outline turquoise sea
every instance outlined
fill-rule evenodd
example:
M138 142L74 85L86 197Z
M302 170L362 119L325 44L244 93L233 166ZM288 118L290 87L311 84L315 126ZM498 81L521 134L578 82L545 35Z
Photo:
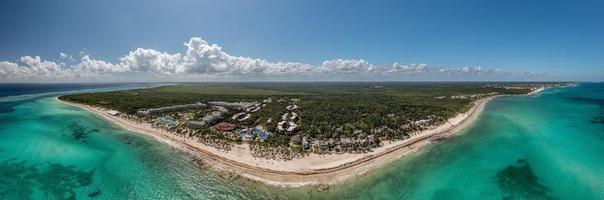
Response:
M549 89L536 96L501 97L490 102L478 120L451 139L426 147L423 151L405 157L381 169L375 170L366 175L329 188L327 192L319 192L314 188L282 189L268 187L239 178L234 178L196 167L190 157L152 139L116 127L90 113L58 103L54 98L65 90L82 89L102 90L98 87L83 86L56 89L49 93L12 97L6 85L0 88L4 97L0 97L0 199L604 199L604 83L582 83L575 87L559 89ZM112 86L104 89L120 89L139 86ZM22 89L17 95L26 94Z

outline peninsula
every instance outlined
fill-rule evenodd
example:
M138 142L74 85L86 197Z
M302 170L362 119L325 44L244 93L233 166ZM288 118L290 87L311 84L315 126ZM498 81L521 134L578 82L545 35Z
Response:
M381 166L434 141L439 141L470 124L481 112L488 100L501 95L529 95L549 87L561 87L572 83L411 83L384 82L380 83L210 83L180 84L146 89L66 95L58 98L61 102L78 107L97 114L123 128L152 137L188 153L199 159L198 163L271 185L287 187L295 187L307 185L326 185L339 182Z

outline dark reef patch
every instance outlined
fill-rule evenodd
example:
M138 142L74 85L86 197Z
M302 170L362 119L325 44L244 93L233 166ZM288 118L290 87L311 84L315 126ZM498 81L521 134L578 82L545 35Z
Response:
M89 130L85 127L78 124L74 122L73 122L69 124L68 127L71 131L73 138L83 143L87 143L88 141L88 135L91 133L97 132L100 130L96 129L91 129Z
M590 121L595 124L604 124L604 113L600 113L600 115L592 118Z
M45 199L76 199L76 190L77 188L91 185L94 171L88 172L76 169L75 166L66 166L58 164L50 164L46 166L33 166L29 165L24 161L20 161L13 159L0 162L0 199L30 199L35 188L41 191Z
M550 190L540 183L537 177L536 177L529 164L525 159L519 159L516 163L508 166L502 170L497 173L497 183L504 193L508 194L503 199L554 199L548 195L549 191Z
M16 101L8 101L0 103L0 113L9 113L14 111L15 110L14 106L15 107L27 101L23 100L18 100Z
M99 196L101 193L100 189L96 188L93 190L88 192L87 195L89 197L93 198Z
M37 175L37 169L31 166L27 166L24 161L16 161L13 159L9 159L11 160L6 160L0 163L0 199L28 199L29 195L33 192L33 188L31 186L35 183L30 177Z
M93 171L89 172L80 171L76 170L74 166L65 166L58 164L51 164L46 171L38 173L36 180L39 189L43 191L45 196L57 198L62 199L75 199L76 193L75 189L79 187L91 185L92 181Z

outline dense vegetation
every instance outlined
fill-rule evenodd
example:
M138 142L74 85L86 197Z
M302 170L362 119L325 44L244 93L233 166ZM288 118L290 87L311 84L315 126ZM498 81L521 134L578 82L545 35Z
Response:
M417 83L251 83L245 84L223 83L221 84L183 84L175 86L166 86L148 89L140 89L109 92L87 93L62 96L59 98L66 100L115 109L122 112L133 113L142 108L151 108L197 102L220 101L260 101L269 97L274 99L285 98L301 98L338 106L349 106L356 108L369 107L385 103L383 100L389 101L388 109L399 106L414 107L437 106L455 112L463 111L466 101L446 99L436 99L435 97L444 96L474 94L497 92L501 94L518 94L527 93L529 90L513 90L485 87L479 83L445 83L439 84Z
M346 138L364 138L369 134L377 134L375 138L401 139L411 131L417 131L417 127L403 125L428 118L432 124L438 124L455 115L468 109L475 98L469 95L486 94L524 94L530 92L530 89L508 89L500 87L506 83L404 83L395 82L391 83L251 83L241 84L231 83L183 84L155 88L108 92L88 93L60 96L64 100L108 108L131 114L142 108L153 108L198 102L206 103L210 101L233 101L260 102L271 97L272 102L251 115L250 119L237 123L238 128L261 126L270 132L277 132L276 126L282 115L287 112L286 106L293 104L299 105L300 109L296 111L301 117L297 122L300 126L293 133L273 134L262 144L270 146L287 146L293 137L304 137L320 140ZM193 116L197 118L208 111L200 111ZM467 98L453 98L457 96L467 96ZM377 128L383 129L376 133ZM393 131L383 131L385 128Z

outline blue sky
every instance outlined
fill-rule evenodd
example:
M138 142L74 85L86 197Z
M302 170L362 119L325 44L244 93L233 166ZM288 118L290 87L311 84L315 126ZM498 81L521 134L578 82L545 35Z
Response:
M4 0L0 4L0 61L4 62L0 71L0 77L6 81L53 80L57 77L61 80L104 80L108 77L118 80L173 80L183 76L192 81L217 80L229 80L248 75L256 79L271 77L279 70L278 77L300 77L304 80L466 80L604 80L604 1L475 1L471 0L429 1L160 1L42 1ZM188 47L182 44L191 42L195 37L209 44L200 46L195 56L185 56ZM221 47L217 55L226 54L233 57L216 60L201 55L214 44ZM404 67L405 74L386 76L394 66L394 62ZM238 56L253 59L260 59L268 63L249 65ZM292 71L283 72L288 65L279 65L280 62L298 63ZM70 55L73 59L60 59L60 52ZM138 61L134 64L122 60L126 58ZM83 66L83 57L87 57L89 65ZM456 70L460 73L436 74L445 71L450 72ZM154 51L144 51L133 53L137 48ZM178 52L184 58L173 58ZM35 67L52 65L41 70ZM371 72L376 68L381 69L380 73ZM309 73L316 68L324 69ZM166 56L174 60L166 61Z

